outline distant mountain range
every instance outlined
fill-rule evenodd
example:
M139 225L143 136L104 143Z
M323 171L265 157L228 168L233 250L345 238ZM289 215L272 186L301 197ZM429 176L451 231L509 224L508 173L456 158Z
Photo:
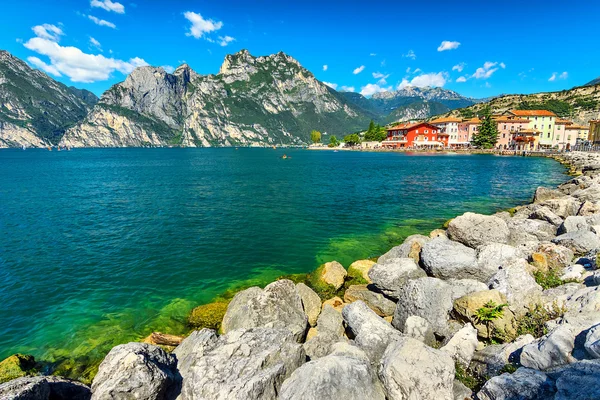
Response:
M396 91L379 93L367 98L357 93L338 92L317 79L294 59L282 52L264 57L256 57L244 50L226 57L218 74L201 76L185 64L168 74L163 68L138 67L122 82L114 85L98 99L93 93L61 84L5 51L0 51L0 147L63 145L77 147L165 146L178 145L194 147L253 145L306 144L313 129L339 136L366 129L371 119L381 123L427 118L436 115L477 108L481 100L465 97L453 91L440 88L407 87ZM506 96L490 100L494 105Z
M599 85L600 83L600 77L597 78L591 81L584 85L585 86L590 86Z

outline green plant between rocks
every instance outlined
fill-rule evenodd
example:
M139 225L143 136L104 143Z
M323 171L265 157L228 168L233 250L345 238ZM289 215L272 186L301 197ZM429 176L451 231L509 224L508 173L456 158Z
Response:
M534 272L534 276L536 283L540 285L544 290L557 287L563 285L567 283L577 282L577 280L573 279L562 280L553 270L550 270L546 272L538 271Z
M502 318L503 314L503 310L508 304L504 304L496 305L495 301L490 300L482 307L476 310L475 316L478 322L478 323L482 323L486 326L487 332L487 337L491 340L491 323L497 319Z
M530 334L536 338L542 337L549 332L545 325L547 322L564 316L567 310L564 305L559 305L556 301L553 302L551 307L547 308L540 304L536 304L530 305L528 312L517 320L517 327L516 331L518 336Z
M460 362L455 362L455 379L461 382L467 387L473 391L476 392L482 387L489 378L490 377L484 376L480 376L472 371L469 367L465 368Z

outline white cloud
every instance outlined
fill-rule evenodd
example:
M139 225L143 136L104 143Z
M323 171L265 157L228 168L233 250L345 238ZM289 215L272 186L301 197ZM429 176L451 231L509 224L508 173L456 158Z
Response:
M453 66L452 69L454 71L462 72L466 64L464 62Z
M230 36L219 36L219 45L223 47L227 46L230 43L234 41L236 39Z
M49 65L45 63L40 59L36 57L32 56L31 56L26 59L30 62L29 63L38 68L48 73L57 77L58 77L62 76L58 70L58 69L51 65Z
M347 92L355 92L355 87L351 86L341 86L340 91Z
M363 66L362 64L361 66L354 69L353 74L357 75L358 74L362 72L365 68L364 64Z
M327 82L323 82L325 85L335 90L336 88L337 90L338 85L334 83Z
M443 72L439 72L437 73L429 73L423 74L416 76L409 81L408 79L404 78L401 83L397 87L397 89L401 89L412 86L415 87L443 87L447 82L447 74Z
M462 76L456 79L457 84L458 83L466 82L467 80L467 78L463 76Z
M437 49L438 53L439 52L456 49L460 46L461 43L456 41L442 41L440 45Z
M391 75L387 74L384 74L379 72L375 72L373 73L372 74L373 78L378 79L386 79Z
M102 47L100 42L94 38L92 37L90 37L90 45L95 48L102 52Z
M560 74L559 74L556 72L554 72L548 80L548 81L552 82L558 79L559 79L563 80L568 78L568 72L565 71Z
M91 15L86 16L96 24L100 26L104 26L109 27L115 29L116 27L116 25L111 22L101 19Z
M136 57L126 61L112 58L108 58L101 55L87 54L78 48L71 46L61 46L55 41L43 36L38 36L28 40L24 45L28 49L46 57L51 61L48 64L37 57L29 57L28 61L37 67L47 72L56 76L68 76L72 82L82 82L89 83L108 79L113 72L117 71L127 75L137 67L148 65L143 59Z
M416 74L421 72L423 71L419 68L418 68L414 70L413 73L414 74Z
M203 37L206 33L210 33L218 30L222 28L224 22L207 19L204 19L200 14L188 11L183 14L185 18L192 23L189 32L186 33L186 36L191 36L197 39Z
M98 7L103 9L107 11L110 11L115 12L121 14L125 13L125 11L124 7L121 3L115 2L110 1L112 0L91 0L90 5L93 7Z
M65 33L58 27L54 25L50 24L44 24L42 25L34 26L32 29L36 36L50 40L59 41L60 37Z
M378 54L374 53L370 53L370 56L375 56Z
M487 61L489 62L485 62L483 67L478 68L472 77L478 79L487 79L493 75L499 68L505 68L505 63L491 62Z
M169 65L165 65L161 67L166 71L166 72L170 74L174 72L175 71L175 67Z
M323 71L327 71L328 69L328 65L323 65L322 69Z
M416 59L416 55L414 51L413 50L410 50L405 54L402 56L414 60Z
M411 68L409 66L406 70L406 72L407 74L411 72Z
M392 87L385 88L380 86L377 84L366 84L368 85L362 87L360 93L361 95L366 96L370 96L376 93L388 91L392 90Z

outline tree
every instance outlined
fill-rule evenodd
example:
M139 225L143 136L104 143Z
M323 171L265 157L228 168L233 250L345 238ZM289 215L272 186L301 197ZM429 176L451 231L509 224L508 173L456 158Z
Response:
M321 139L321 132L314 130L312 131L311 132L311 141L315 144L320 143Z
M387 132L384 127L382 127L378 124L376 125L372 119L369 126L369 127L365 133L364 138L365 141L377 141L379 142L383 140L387 137Z
M332 147L337 147L339 146L339 142L336 136L334 135L333 134L330 138L329 145L327 146Z
M482 114L482 122L479 128L478 132L475 133L473 137L472 144L480 148L489 149L495 147L498 140L498 134L497 123L492 119L491 115L491 111L489 106L483 109Z
M486 326L488 339L491 339L490 324L495 320L503 317L503 310L508 304L504 304L496 305L494 301L491 300L486 303L480 308L476 310L475 316L478 322L482 323Z
M344 137L344 142L348 145L353 146L358 144L361 142L360 138L358 134L349 134Z

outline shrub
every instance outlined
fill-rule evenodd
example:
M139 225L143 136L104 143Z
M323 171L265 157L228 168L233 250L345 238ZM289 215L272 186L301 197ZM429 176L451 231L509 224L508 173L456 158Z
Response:
M551 270L546 272L538 271L534 272L534 277L536 281L544 290L557 287L567 283L573 282L577 282L577 280L571 279L567 280L563 280L557 275L555 271Z
M463 365L456 361L455 366L455 379L461 382L467 387L475 392L479 390L487 380L488 377L482 377L476 374L469 368L464 368Z
M545 323L551 320L564 316L566 309L564 306L559 306L555 301L549 310L540 304L530 305L530 308L528 312L517 320L517 327L516 331L518 336L526 334L530 334L537 338L541 337L548 333Z
M503 310L508 304L502 304L498 305L493 301L491 300L482 307L477 310L475 316L478 322L486 325L487 331L487 337L491 339L491 335L490 326L493 321L497 319L502 318L503 314Z

